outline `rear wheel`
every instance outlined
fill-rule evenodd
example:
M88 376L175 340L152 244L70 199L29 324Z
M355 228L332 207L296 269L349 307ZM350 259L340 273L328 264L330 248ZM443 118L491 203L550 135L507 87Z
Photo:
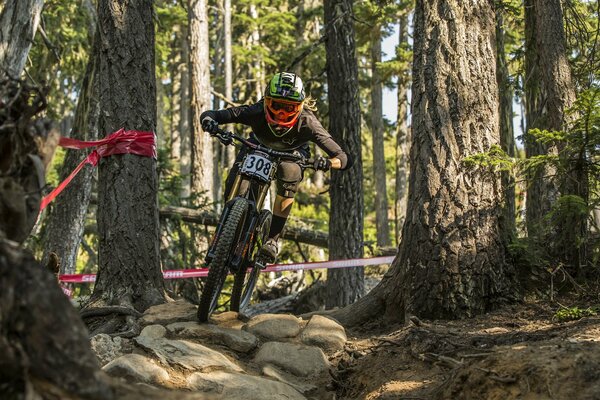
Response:
M254 262L260 250L267 239L271 223L272 217L271 213L267 210L261 210L255 230L255 239L250 253L248 257L249 262L245 263L236 273L231 298L231 311L238 311L243 310L250 302L254 288L256 284L260 273L260 269Z
M229 270L228 263L234 245L240 241L243 233L246 218L248 211L248 204L246 200L242 199L237 199L231 208L228 216L217 242L215 249L215 255L208 267L209 273L203 289L198 310L197 317L200 322L206 322L211 314L217 306L219 297Z

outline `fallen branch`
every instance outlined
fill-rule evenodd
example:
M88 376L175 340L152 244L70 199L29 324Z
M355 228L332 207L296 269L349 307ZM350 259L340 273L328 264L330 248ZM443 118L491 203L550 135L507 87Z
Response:
M167 206L160 209L160 216L166 218L179 218L184 221L212 226L217 226L219 217L216 213L196 210L182 207ZM324 248L328 248L328 234L321 231L313 231L305 229L287 226L283 234L283 239L290 240Z

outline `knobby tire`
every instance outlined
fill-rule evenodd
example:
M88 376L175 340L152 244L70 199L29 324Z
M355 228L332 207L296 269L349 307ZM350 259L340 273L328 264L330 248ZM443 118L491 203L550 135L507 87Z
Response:
M215 255L210 264L208 276L202 292L197 315L199 322L206 322L216 307L218 299L228 273L229 269L228 261L234 244L238 242L242 233L246 215L248 211L248 203L242 199L238 199L233 205L228 216L216 245Z

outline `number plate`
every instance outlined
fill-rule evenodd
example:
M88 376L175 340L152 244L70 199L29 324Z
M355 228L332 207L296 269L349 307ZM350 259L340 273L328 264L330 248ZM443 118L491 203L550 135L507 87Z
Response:
M252 153L247 156L242 167L241 172L247 175L250 175L258 178L266 182L270 181L270 177L272 166L272 162L267 158L257 153Z

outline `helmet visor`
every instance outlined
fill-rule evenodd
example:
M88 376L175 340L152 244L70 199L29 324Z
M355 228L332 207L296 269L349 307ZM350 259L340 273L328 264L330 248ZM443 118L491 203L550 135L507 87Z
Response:
M266 113L270 123L275 123L284 126L292 126L296 121L302 109L302 102L296 102L279 99L275 99L270 97L265 97L265 103Z

